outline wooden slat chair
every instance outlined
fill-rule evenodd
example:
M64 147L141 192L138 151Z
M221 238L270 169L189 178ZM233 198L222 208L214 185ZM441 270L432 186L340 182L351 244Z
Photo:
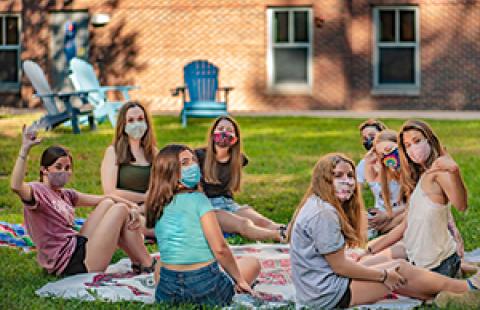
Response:
M89 105L84 105L79 108L73 106L71 102L71 97L78 97L82 98L87 96L88 92L82 91L57 93L53 92L43 71L37 63L28 60L23 63L23 68L25 73L30 80L35 91L35 96L40 98L47 112L45 115L35 122L35 126L40 129L50 130L63 123L70 121L73 132L77 134L80 133L79 123L78 119L80 115L87 115L91 131L96 128L95 120L93 114L93 107ZM58 110L56 99L59 98L63 104L64 108L62 111Z
M81 59L74 57L70 63L70 70L71 72L69 76L76 91L87 91L88 95L85 100L95 107L94 115L97 122L102 122L107 116L113 128L116 125L117 113L121 106L126 102L130 100L129 91L139 87L133 86L101 86L95 73L93 66L87 62ZM107 94L110 91L118 91L122 93L123 97L123 101L108 101Z
M171 90L172 96L177 96L182 93L183 106L180 117L183 127L187 126L187 118L213 118L224 115L228 115L227 106L229 93L234 87L218 87L218 76L219 70L216 66L209 62L204 60L198 60L188 63L184 68L184 81L185 85ZM220 90L224 92L224 101L217 100L217 94Z

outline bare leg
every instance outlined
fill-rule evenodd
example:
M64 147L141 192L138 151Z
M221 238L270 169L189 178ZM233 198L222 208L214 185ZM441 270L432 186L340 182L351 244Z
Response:
M248 283L251 285L259 275L261 268L261 264L260 266L259 260L253 257L238 257L240 258L236 258L238 267L240 272L240 273L246 281Z
M383 234L388 232L398 225L402 222L404 217L404 213L401 213L396 216L384 227L380 230L381 234L382 232Z
M269 219L262 215L252 208L250 207L245 207L240 209L239 209L235 214L239 216L244 217L249 219L257 226L274 230L275 229L279 229L281 225Z
M106 213L114 204L113 200L109 199L105 199L100 202L90 214L80 230L80 235L84 236L88 238L93 232L102 220Z
M217 219L223 231L229 233L237 233L246 238L253 240L273 240L280 241L280 234L278 230L274 230L260 227L255 225L250 219L239 216L230 212L225 211L221 210L215 210Z
M151 266L152 262L152 259L147 250L144 244L143 236L141 233L141 229L135 230L131 230L127 228L127 225L123 225L119 241L118 246L123 249L130 258L133 263L139 263L143 266Z
M86 246L86 253L85 264L89 272L104 271L110 262L113 254L117 247L121 231L127 220L129 215L129 211L127 206L123 204L114 204L105 214L102 220L97 224L95 229L88 235L89 240Z
M437 294L442 291L448 291L456 293L463 293L468 291L468 286L466 280L458 280L446 277L428 270L414 266L403 260L396 260L391 262L373 266L371 267L381 269L399 267L398 272L407 280L407 284L402 288L397 290L399 294L421 299L431 299ZM367 281L353 280L351 284L352 295L351 306L356 305L375 302L383 298L390 290L382 283Z
M367 256L361 260L361 263L367 266L375 265L396 259L405 259L407 258L404 242L400 241L376 254L371 256Z

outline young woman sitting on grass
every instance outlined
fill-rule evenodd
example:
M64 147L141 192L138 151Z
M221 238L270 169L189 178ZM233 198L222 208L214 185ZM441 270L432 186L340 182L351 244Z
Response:
M101 166L101 178L103 191L105 195L113 194L137 203L142 206L142 214L144 214L143 204L145 203L148 188L150 180L151 164L157 152L155 136L150 116L145 108L140 104L136 102L126 102L119 111L113 142L106 150L104 156ZM142 233L148 237L154 237L153 231L146 230L143 226ZM138 265L134 264L133 268L138 271Z
M368 210L369 214L369 228L374 230L379 234L383 234L388 232L402 222L405 208L404 197L401 197L400 184L400 161L397 140L397 133L392 130L386 129L376 134L373 142L373 146L365 157L365 178L369 185L375 198L375 207ZM380 166L378 172L376 166Z
M234 199L234 193L240 190L242 171L249 161L242 151L242 143L239 125L231 117L222 116L215 120L209 132L206 147L195 150L196 155L199 160L202 173L202 187L216 212L218 220L223 231L229 233L237 233L251 240L266 240L285 241L286 226L277 223L265 217L248 205L240 205Z
M256 258L242 258L237 261L233 256L225 240L212 207L207 197L199 190L200 171L196 157L191 149L182 145L169 145L160 150L153 163L152 176L146 203L147 213L147 228L155 228L155 234L161 255L161 262L156 272L156 278L160 280L157 285L155 296L157 302L164 302L176 304L188 303L226 306L231 302L236 289L240 292L253 293L250 286L256 278L260 270L260 264ZM224 271L219 268L220 263Z
M347 257L345 253L346 248L362 245L365 241L362 236L361 217L363 205L359 188L356 181L355 167L352 161L342 154L327 154L318 161L314 169L310 186L292 218L289 234L291 253L292 279L296 290L297 309L304 306L319 309L346 308L362 304L374 303L384 298L384 296L393 291L403 295L425 300L434 298L438 293L443 291L457 294L462 298L466 298L470 291L477 291L480 286L480 275L478 274L467 280L457 280L449 278L420 267L414 266L404 260L395 260L381 264L366 266Z
M463 254L463 241L454 223L450 208L450 203L460 211L465 211L467 207L467 191L457 164L441 145L438 138L428 124L422 121L410 120L403 125L400 131L398 140L399 146L402 191L404 192L409 203L408 209L403 221L386 235L372 242L368 249L367 254L376 255L363 261L368 264L380 261L386 258L406 258L417 266L451 277L455 277L459 271Z
M105 194L114 194L134 202L141 204L145 202L150 179L151 164L155 155L158 151L156 148L156 142L150 116L141 104L134 102L128 102L119 110L113 143L106 149L102 163L101 170L102 187Z
M40 165L40 181L24 183L27 156L31 148L41 142L35 130L26 130L24 125L22 133L22 145L13 170L11 180L11 188L20 198L24 204L24 219L26 228L37 248L37 259L41 267L45 268L49 273L64 276L90 272L101 272L106 270L117 247L122 248L133 262L142 266L139 271L153 272L155 262L148 253L143 243L143 239L139 229L141 224L139 213L135 204L116 196L101 196L82 193L72 189L63 188L71 177L73 169L73 159L71 155L65 148L58 146L50 146L42 153ZM78 234L73 228L74 220L74 208L81 206L95 206Z

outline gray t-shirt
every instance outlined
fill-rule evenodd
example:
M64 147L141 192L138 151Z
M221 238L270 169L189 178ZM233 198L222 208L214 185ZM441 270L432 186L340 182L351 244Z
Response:
M298 215L293 228L290 248L292 272L292 278L296 291L297 309L306 306L325 309L331 309L335 307L347 290L349 283L349 279L335 274L325 258L324 255L340 250L345 244L344 238L342 233L338 215L334 207L328 203L322 200L317 195L312 195L307 200L304 206Z

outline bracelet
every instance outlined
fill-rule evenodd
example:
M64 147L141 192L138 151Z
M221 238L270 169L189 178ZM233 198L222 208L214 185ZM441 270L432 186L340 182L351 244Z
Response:
M381 281L383 283L385 283L386 279L387 281L388 274L386 269L384 269L383 272L384 272L383 277Z

